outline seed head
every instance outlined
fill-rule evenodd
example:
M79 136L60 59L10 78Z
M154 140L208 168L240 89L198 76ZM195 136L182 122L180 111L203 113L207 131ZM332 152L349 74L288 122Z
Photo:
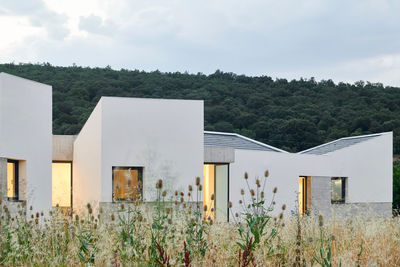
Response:
M244 195L245 193L244 189L241 189L240 193L242 194L240 195Z
M213 193L211 196L211 200L214 201L215 197Z
M283 218L283 213L280 213L279 218L281 221Z
M181 204L182 203L184 202L184 198L182 196L180 199Z
M36 212L36 218L39 218L39 212Z
M252 189L250 190L251 196L254 196L255 195L255 191Z
M202 187L201 183L198 187L198 190L201 191L202 191Z
M176 199L174 202L175 205L178 205L178 201Z
M232 202L229 202L228 205L229 208L232 208Z
M184 195L184 193L182 192L180 192L180 196L183 197Z
M162 193L162 197L165 197L167 194L168 193L164 190Z
M269 175L269 171L267 169L264 174L264 175L266 179Z
M239 200L239 204L242 204L243 203L242 200Z
M200 184L200 177L196 177L196 186L199 186Z
M114 221L115 219L115 215L113 213L111 216L111 220Z
M276 192L277 194L277 188L276 186L273 190L274 195Z
M162 189L163 185L163 183L162 178L161 180L160 178L156 184L156 189Z
M123 202L120 206L120 209L123 210L124 210L124 206Z
M207 205L204 205L203 209L205 213L207 210Z
M189 185L188 187L189 191L192 191L193 190L192 185Z
M256 179L256 185L259 186L260 186L260 180L258 179Z
M264 191L262 191L261 194L261 198L264 199Z
M178 191L175 191L175 196L178 196Z
M247 181L248 177L248 173L246 171L244 174L244 179L246 179Z
M282 210L285 210L286 209L286 205L284 204L283 203Z

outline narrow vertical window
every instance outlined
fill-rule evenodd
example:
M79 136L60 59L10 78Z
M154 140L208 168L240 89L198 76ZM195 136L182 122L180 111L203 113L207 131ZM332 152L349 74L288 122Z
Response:
M345 201L345 177L333 177L331 180L331 202L334 203L344 203Z
M18 161L14 160L8 160L7 163L7 196L9 200L18 200L18 191L19 193L18 186L19 181L18 176Z
M144 198L143 197L142 185L143 181L143 167L113 167L112 171L113 173L113 201L132 201Z

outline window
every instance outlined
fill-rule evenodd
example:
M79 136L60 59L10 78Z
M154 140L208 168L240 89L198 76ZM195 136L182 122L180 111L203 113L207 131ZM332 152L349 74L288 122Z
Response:
M19 190L18 186L19 184L18 169L19 169L18 165L18 161L14 160L8 160L7 163L7 194L8 200L18 200L18 194Z
M333 177L331 180L331 202L334 203L344 203L345 201L345 186L346 178L344 177Z
M143 168L141 167L112 167L113 187L113 201L130 201L137 200L142 198Z
M67 207L71 207L72 191L72 162L53 162L52 165L52 206Z

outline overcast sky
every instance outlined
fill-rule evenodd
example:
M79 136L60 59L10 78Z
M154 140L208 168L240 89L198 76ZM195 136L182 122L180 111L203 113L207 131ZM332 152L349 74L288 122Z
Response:
M381 82L385 85L400 86L400 0L359 0L337 0L327 1L305 0L205 0L199 1L181 0L0 0L0 63L16 62L48 62L54 65L68 66L74 63L81 66L104 67L109 65L114 69L124 68L151 71L156 69L169 72L212 73L217 69L224 71L254 76L265 75L279 78L296 79L301 77L350 82L361 80L373 82Z

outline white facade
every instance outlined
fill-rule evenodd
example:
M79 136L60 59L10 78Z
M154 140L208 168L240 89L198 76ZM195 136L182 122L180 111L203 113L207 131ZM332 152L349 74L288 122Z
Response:
M98 104L74 143L73 178L74 189L73 194L74 209L80 209L88 203L96 204L112 202L112 167L143 167L143 197L145 201L153 201L156 181L160 178L164 180L165 187L171 192L175 190L185 190L189 184L193 183L196 176L202 177L203 163L203 101L147 99L111 97L102 97Z
M218 212L227 217L225 207L230 200L233 204L233 212L240 212L239 202L242 198L239 190L248 188L242 175L247 171L249 184L254 188L257 177L263 185L265 170L269 171L265 193L268 202L271 198L273 187L279 188L275 199L278 208L285 203L289 210L298 210L299 177L307 177L307 207L314 212L324 214L335 214L347 209L359 208L369 204L378 213L389 215L392 201L392 156L393 136L391 132L358 137L343 138L299 153L289 153L236 134L203 131L203 101L106 97L102 97L79 134L75 136L52 136L52 94L50 86L2 73L0 77L0 191L2 199L7 201L7 160L19 160L19 201L26 200L28 207L33 205L33 211L47 211L52 207L52 160L71 163L72 172L71 179L72 190L65 190L66 198L72 197L73 212L81 212L88 203L95 207L113 205L114 176L113 168L136 168L142 170L143 198L147 203L155 200L155 184L158 179L163 179L165 188L171 193L176 190L186 192L189 184L194 184L195 177L205 178L203 172L221 164L229 167L215 167L215 173L209 175L207 195L217 191ZM344 178L343 203L331 202L331 180L334 176ZM62 188L53 189L57 194L57 199L62 199ZM20 201L8 202L14 209ZM222 180L216 176L227 176Z
M51 207L51 192L52 188L51 177L52 147L52 87L48 85L35 82L4 73L0 73L0 158L3 158L3 164L5 164L7 159L18 160L19 164L19 201L26 200L27 207L32 206L34 212L39 211L47 212ZM0 178L3 181L1 189L2 199L7 200L6 186L5 182L7 173L5 171L0 174ZM9 206L14 207L21 202L11 202Z

